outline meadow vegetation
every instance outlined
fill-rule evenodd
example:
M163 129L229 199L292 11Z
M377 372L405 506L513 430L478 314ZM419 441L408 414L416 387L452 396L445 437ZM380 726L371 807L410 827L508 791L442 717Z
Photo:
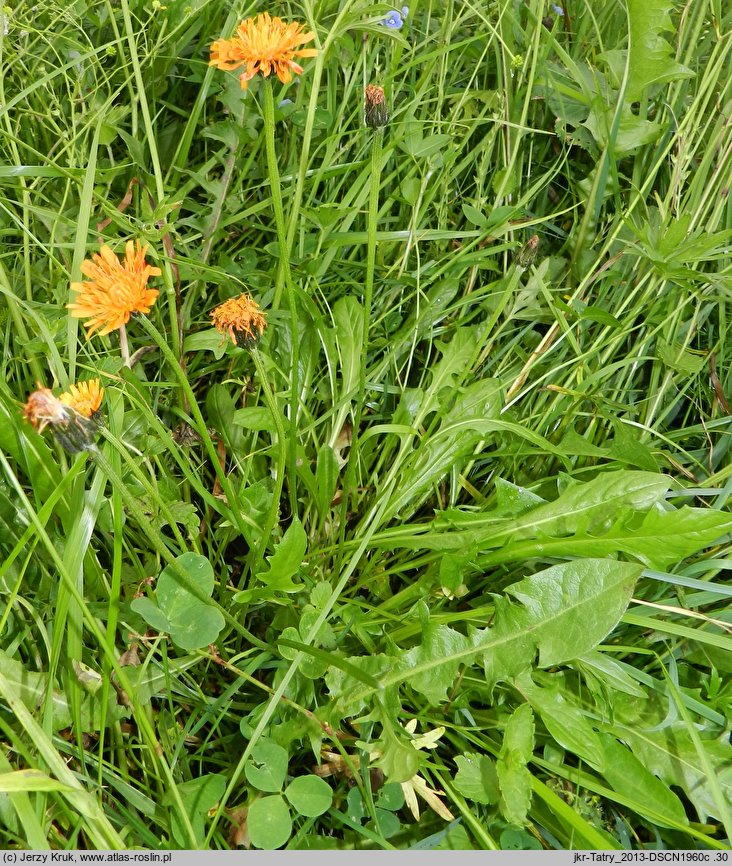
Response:
M22 0L0 10L0 840L7 848L706 849L722 860L732 838L730 531L730 357L727 306L732 289L732 8L720 0L565 0L412 0L408 9L364 0L305 0L262 8L214 0ZM266 12L302 26L293 65L228 70L209 64L212 43L232 37L240 21Z

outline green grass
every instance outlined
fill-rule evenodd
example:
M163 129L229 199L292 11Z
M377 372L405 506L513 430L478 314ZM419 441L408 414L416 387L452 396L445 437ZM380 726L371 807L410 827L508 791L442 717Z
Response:
M596 4L567 0L564 17L542 2L415 0L401 31L378 23L393 7L365 2L277 4L269 10L315 31L320 52L291 85L255 79L244 94L235 75L207 67L209 44L261 9L209 0L89 2L5 6L0 46L0 840L6 848L467 848L726 849L732 839L730 517L728 300L732 291L732 15L721 2ZM123 366L117 333L89 338L65 308L83 262L103 241L119 251L139 237L162 272L155 308L126 327L135 366ZM106 388L97 449L73 455L26 423L20 408L38 384L56 390L96 376ZM248 290L266 312L268 325L256 352L235 348L211 328L211 309ZM362 123L365 85L383 85L392 116L382 135ZM274 113L273 149L263 120Z

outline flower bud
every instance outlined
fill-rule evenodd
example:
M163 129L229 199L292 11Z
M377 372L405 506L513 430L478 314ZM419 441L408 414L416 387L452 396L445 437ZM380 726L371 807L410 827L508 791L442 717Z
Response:
M365 111L364 116L365 124L372 129L376 130L385 127L389 120L389 111L385 101L384 91L381 87L374 85L368 85L365 89Z

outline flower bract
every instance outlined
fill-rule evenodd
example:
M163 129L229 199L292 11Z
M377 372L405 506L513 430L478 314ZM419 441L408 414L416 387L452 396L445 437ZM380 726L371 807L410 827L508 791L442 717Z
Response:
M243 20L232 38L217 40L211 45L209 65L228 71L246 67L239 77L242 89L246 89L249 81L259 72L265 77L274 72L282 83L290 83L293 73L302 74L303 69L294 58L311 57L318 55L318 49L299 47L316 38L314 33L306 32L301 24L294 22L286 22L265 12L257 16Z

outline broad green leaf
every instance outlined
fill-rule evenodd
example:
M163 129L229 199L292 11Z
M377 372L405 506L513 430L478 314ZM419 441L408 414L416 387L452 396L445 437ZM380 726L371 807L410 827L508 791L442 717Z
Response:
M494 481L497 503L496 516L507 517L516 517L541 505L545 504L545 500L528 490L499 477ZM562 440L561 450L567 453Z
M463 552L449 553L442 556L440 560L439 575L440 586L451 595L464 595L469 591L465 583L466 576L472 569L470 564L476 554L476 550L468 550Z
M630 727L615 725L610 729L617 737L627 743L635 756L647 770L659 777L666 785L678 787L695 806L703 822L710 816L717 817L719 811L692 739L683 722L677 721L659 728ZM732 801L732 763L730 759L729 733L725 732L717 739L702 739L703 745L710 763L715 770L722 793L728 803Z
M521 826L525 824L531 801L531 774L527 767L532 755L534 746L534 724L532 711L528 704L522 704L513 713L506 724L502 749L497 761L496 767L501 796L499 806L504 818L511 824Z
M612 419L615 435L607 450L607 456L618 461L652 472L658 472L658 465L649 447L640 440L635 429L630 427L616 419Z
M566 539L581 531L600 536L610 528L619 515L634 511L646 511L663 499L672 482L664 474L622 470L600 474L586 483L574 482L553 501L542 504L511 519L506 519L501 512L484 512L478 514L456 510L447 511L428 524L405 526L403 531L391 533L378 540L379 544L389 548L402 547L420 549L451 550L473 547L488 549L499 547L508 551L517 540L558 537Z
M245 775L251 785L261 791L268 792L276 792L282 789L288 769L288 752L276 743L261 739L253 748L248 761L245 766Z
M201 595L208 596L212 594L214 583L213 569L208 559L196 553L186 553L176 558L175 564L165 567L158 580L155 592L157 610L150 599L139 598L133 601L131 607L148 621L152 627L169 632L173 641L184 650L195 650L214 642L225 624L223 616L217 608L205 602L182 585L179 576L180 571L200 590Z
M497 649L485 653L484 662L486 677L489 683L516 676L533 664L538 649L538 667L548 667L558 665L592 650L615 626L626 609L643 567L611 560L586 559L573 561L552 567L507 588L506 595L520 601L520 605L512 604L507 597L496 601L495 626L490 630L489 641Z
M685 376L692 376L698 374L704 369L708 362L706 354L695 353L685 349L681 346L672 345L663 341L659 341L657 352L659 359L663 361L667 366Z
M690 69L675 61L673 47L662 34L675 30L670 14L674 9L673 0L628 0L627 5L629 24L629 46L627 59L629 75L624 97L627 105L642 98L647 86L694 76Z
M292 822L288 806L281 795L274 795L261 798L254 801L249 808L247 815L247 829L252 845L257 848L265 850L273 850L279 848L287 842L292 832Z
M338 482L339 467L336 456L332 448L327 445L323 445L318 452L315 476L317 496L317 505L321 517L325 517L330 512L330 505L334 498Z
M405 800L403 789L399 783L386 783L380 790L375 804L382 809L389 811L396 812L404 806Z
M383 656L349 659L350 663L368 667L380 681L383 696L395 684L405 681L436 703L443 699L460 666L482 660L488 685L514 678L535 664L542 668L556 666L589 652L613 629L626 609L642 566L607 560L586 559L560 564L523 580L507 588L505 597L496 599L495 624L491 629L470 630L468 637L444 625L427 625L424 642L397 658ZM361 708L372 689L363 687L339 671L330 670L327 678L330 689L353 714ZM511 603L508 596L513 596L520 604Z
M366 810L362 795L358 788L354 787L348 792L346 800L346 813L349 818L359 823L366 815Z
M500 410L500 384L493 380L485 380L471 384L458 398L445 414L439 427L435 433L416 447L412 457L405 467L395 495L384 518L386 520L403 509L414 511L431 491L433 487L451 468L471 456L479 443L492 428L488 419L495 418Z
M179 784L177 788L196 837L200 844L204 844L205 834L205 818L208 812L216 805L223 795L226 788L226 777L220 774L207 774ZM172 827L174 836L181 846L189 844L188 834L176 810L172 809ZM167 792L162 802L171 807L175 802L171 794Z
M612 143L613 153L617 156L628 154L636 149L653 143L659 138L664 129L662 125L634 115L628 106L624 105L622 109L617 130ZM597 143L602 148L607 148L611 143L611 130L614 117L614 109L607 106L602 98L599 97L592 102L592 109L588 117L582 125L589 130Z
M448 699L448 689L452 689L457 678L458 672L471 645L469 639L461 633L444 625L437 625L428 620L423 632L423 638L420 644L403 654L399 664L403 669L413 671L408 678L410 686L426 696L432 704L437 704Z
M307 548L307 536L301 522L295 517L284 535L281 541L277 544L273 555L267 558L270 566L268 571L258 573L257 578L271 588L284 592L297 592L301 587L292 581L292 577L298 573L301 564Z
M601 772L614 790L627 796L629 791L635 803L633 808L641 814L646 814L656 823L666 820L669 826L688 824L688 820L681 800L630 751L609 734L600 734L600 738L605 756L605 765Z
M316 817L324 813L330 808L333 798L333 792L330 786L321 778L313 775L296 777L287 787L285 791L285 796L297 813L306 817Z
M367 707L366 696L370 693L378 689L384 678L396 666L397 658L380 653L376 654L360 657L352 657L348 659L349 665L365 674L370 679L371 683L365 683L363 677L359 677L339 667L332 666L325 675L325 681L331 697L338 699L338 705L346 715L354 715ZM383 694L382 699L388 699L393 691L382 690Z
M320 610L308 604L303 607L298 629L303 638L310 635L320 615ZM312 638L312 644L322 646L328 649L334 649L336 645L336 637L332 627L326 620L320 626Z
M730 513L707 508L694 508L685 506L680 509L667 511L656 508L650 509L639 522L638 515L628 511L618 515L615 523L577 531L574 536L559 538L547 538L541 535L535 540L510 543L504 548L488 556L492 564L526 559L538 555L543 557L584 556L610 556L622 552L640 561L648 567L663 570L708 547L732 530L732 517Z
M187 335L184 341L184 349L185 353L206 350L214 352L216 359L220 359L224 355L229 341L227 336L220 333L214 328L213 328Z
M261 406L251 406L235 410L232 416L232 423L249 430L260 431L264 430L271 431L276 430L276 426L271 412L267 407Z
M605 693L621 692L635 697L646 698L646 692L630 674L609 654L595 650L575 660L575 667L583 673L591 689L596 692L598 688L604 689Z
M526 831L514 828L509 828L502 831L499 840L501 850L543 850L541 844L536 838Z
M152 629L159 632L168 632L170 629L170 623L167 617L154 601L147 597L141 595L141 597L133 599L130 606L132 610L139 614Z
M457 387L464 379L468 365L475 353L476 329L465 327L454 330L449 342L440 342L435 345L442 353L442 357L433 367L429 386L425 392L419 410L420 417L439 408L439 401L438 396L443 389Z
M661 500L672 483L667 476L654 473L626 471L604 473L585 483L574 482L554 501L541 506L519 517L511 524L501 527L499 534L501 538L509 537L513 539L553 535L566 536L582 530L601 532L612 524L616 515L630 510L645 511Z
M364 313L363 308L356 298L351 295L347 295L338 299L333 307L333 315L342 377L341 390L341 399L351 399L358 385L360 373L363 336L363 323Z
M48 678L46 674L27 670L23 664L0 649L0 666L4 676L14 687L22 703L32 711L37 710L45 700L48 687ZM59 730L69 727L72 723L71 711L66 697L64 693L54 688L51 697L53 712L53 730Z
M467 203L463 203L462 206L463 213L467 220L474 225L480 228L484 227L487 222L487 218L483 211Z
M559 686L542 688L523 681L521 688L554 740L566 749L584 760L596 769L602 770L605 764L605 754L600 737L586 717L583 710L562 693Z
M384 838L389 839L398 833L401 828L401 823L399 817L392 812L376 807L375 811L378 830L378 834ZM369 824L368 827L373 827L373 824Z
M234 418L236 410L236 405L227 387L219 383L215 383L208 391L206 395L206 406L208 417L208 423L218 431L226 443L236 450L241 446L242 438L242 432L240 428L234 425Z
M456 755L455 760L458 767L458 771L454 779L454 785L457 791L467 798L475 802L488 805L497 803L500 795L497 772L495 762L487 756L475 753L466 753L462 755Z

